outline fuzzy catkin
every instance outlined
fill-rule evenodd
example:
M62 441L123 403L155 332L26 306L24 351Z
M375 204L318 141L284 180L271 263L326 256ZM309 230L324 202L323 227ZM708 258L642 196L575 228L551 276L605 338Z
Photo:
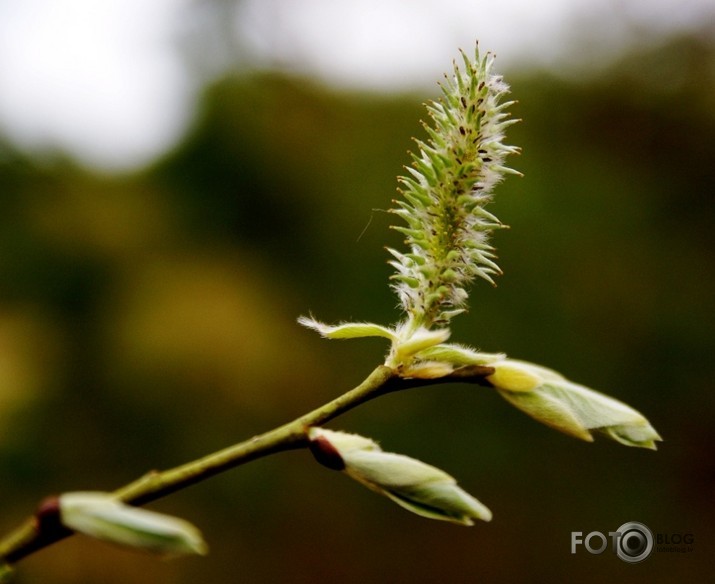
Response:
M504 165L506 155L519 152L518 148L503 144L505 129L516 121L505 112L513 101L501 102L509 90L500 76L491 73L493 58L491 54L480 56L477 46L473 60L463 52L464 67L454 66L454 74L442 85L443 99L426 105L433 125L424 124L428 137L427 141L415 140L419 151L412 154L413 164L406 168L410 175L399 178L402 200L395 201L397 208L390 211L403 219L407 226L392 226L406 236L407 254L389 248L394 259L390 262L397 272L392 276L393 286L410 321L417 326L446 325L453 316L464 311L468 296L467 289L476 276L493 283L493 275L500 274L489 238L492 231L504 225L484 208L492 199L492 188L507 174L520 174Z

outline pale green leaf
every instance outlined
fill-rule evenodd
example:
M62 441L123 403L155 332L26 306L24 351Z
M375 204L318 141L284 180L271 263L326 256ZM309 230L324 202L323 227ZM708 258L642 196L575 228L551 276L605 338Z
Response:
M419 352L414 356L420 359L446 362L456 366L479 365L479 366L490 365L495 362L504 358L504 354L485 353L477 351L471 348L457 344L443 343L428 348Z
M443 482L431 484L421 487L385 491L386 495L400 506L416 514L427 518L447 521L468 526L473 525L473 518L489 522L492 518L492 513L488 508L454 483Z
M593 438L572 410L555 397L537 390L529 392L498 390L499 394L516 407L543 424L577 438L587 441L593 441Z
M500 390L500 394L517 407L536 419L554 428L574 436L587 440L592 440L591 431L597 431L625 445L656 449L655 442L662 439L643 415L623 402L565 379L550 370L545 370L548 374L540 386L529 392L521 392Z
M444 329L430 330L422 328L416 331L404 340L398 340L393 346L391 361L395 364L400 364L409 361L418 353L446 341L450 335L450 329Z
M388 339L392 341L396 339L395 333L389 328L379 325L371 323L342 323L338 325L329 325L319 322L312 318L301 316L297 321L302 325L316 331L324 337L331 339L344 339L370 337L380 337Z

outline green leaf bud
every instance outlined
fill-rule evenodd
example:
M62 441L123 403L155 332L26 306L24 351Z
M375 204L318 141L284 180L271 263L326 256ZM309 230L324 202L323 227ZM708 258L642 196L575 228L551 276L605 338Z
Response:
M59 497L60 518L63 525L70 529L106 542L144 550L166 556L175 556L189 554L206 555L207 547L198 529L188 522L178 518L130 506L118 501L111 494L99 492L73 492L64 494Z
M489 521L492 515L489 509L459 487L453 477L435 467L403 455L382 451L374 441L357 435L311 427L308 434L312 443L322 441L320 448L324 451L327 443L341 459L342 466L331 464L327 466L341 470L354 479L371 489L386 496L404 508L421 516L471 526L474 519Z
M552 370L522 361L505 360L491 365L496 371L487 378L505 399L535 419L562 432L587 441L593 441L593 432L598 432L624 445L656 449L656 442L662 439L642 414L620 401L570 381Z

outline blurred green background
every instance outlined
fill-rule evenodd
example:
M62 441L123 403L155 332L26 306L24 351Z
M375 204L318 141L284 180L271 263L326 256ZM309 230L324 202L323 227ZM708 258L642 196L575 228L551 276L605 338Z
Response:
M715 52L709 39L692 35L625 55L594 76L565 79L544 71L511 72L509 79L522 123L512 129L508 141L524 149L510 164L526 175L499 185L493 211L513 229L495 235L503 275L495 288L479 283L472 292L470 313L455 321L453 340L551 366L571 378L616 397L643 411L665 439L657 453L626 448L604 440L586 445L537 424L485 389L462 385L434 387L381 398L330 424L378 439L387 450L405 453L445 469L495 512L494 522L467 529L419 518L317 464L303 451L263 459L157 502L151 508L188 518L202 529L212 550L208 557L166 562L76 537L28 558L20 565L19 583L360 582L707 582L712 577L715 527L714 396L715 238ZM94 173L66 159L21 153L7 140L0 149L0 531L11 530L46 494L85 489L112 490L151 469L172 467L280 424L356 385L382 358L386 347L379 341L328 342L297 326L295 318L310 311L327 323L355 318L388 324L398 319L383 247L401 245L386 213L423 110L428 94L384 95L334 90L303 77L246 71L214 82L204 91L198 121L183 142L147 169L119 176ZM657 553L635 567L608 555L570 554L570 532L613 531L627 521L641 521L657 533L693 533L694 553Z

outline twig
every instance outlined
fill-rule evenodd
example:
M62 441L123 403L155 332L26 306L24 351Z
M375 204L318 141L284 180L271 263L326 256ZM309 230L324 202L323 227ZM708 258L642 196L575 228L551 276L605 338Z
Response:
M151 471L138 479L116 490L113 495L122 502L139 506L149 503L235 467L245 464L253 460L279 452L308 447L306 431L309 427L322 425L344 413L376 397L401 390L451 382L463 382L489 385L485 378L494 372L494 368L481 366L470 366L457 369L450 375L435 379L413 379L400 377L396 371L381 364L358 386L314 410L284 425L199 459L165 471ZM47 521L42 502L37 512L14 531L0 541L0 564L14 564L37 551L70 536L73 532L55 521Z

